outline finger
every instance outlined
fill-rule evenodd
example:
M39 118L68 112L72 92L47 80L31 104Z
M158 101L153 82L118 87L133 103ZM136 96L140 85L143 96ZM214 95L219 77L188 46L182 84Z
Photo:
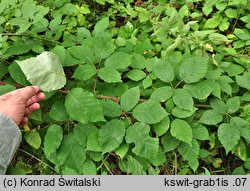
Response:
M39 93L30 98L27 102L26 106L29 106L35 103L45 99L45 94L43 92L39 92Z
M24 125L28 123L28 117L24 117L21 122L19 126L20 128L24 126Z
M35 111L39 109L40 108L40 104L39 103L35 103L31 105L26 108L25 114L26 116Z
M40 88L37 86L29 86L18 90L17 96L18 96L23 100L26 102L40 91Z
M27 123L28 123L28 117L24 117L21 123L23 125Z

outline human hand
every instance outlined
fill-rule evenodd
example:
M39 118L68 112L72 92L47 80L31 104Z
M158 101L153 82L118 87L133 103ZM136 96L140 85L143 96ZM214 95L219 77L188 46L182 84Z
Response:
M31 113L39 109L41 104L37 103L45 98L45 94L41 92L39 87L37 86L29 86L27 87L12 91L1 96L0 97L0 113L1 113L7 116L13 120L17 125L21 125L26 123L28 122L28 118L27 116Z

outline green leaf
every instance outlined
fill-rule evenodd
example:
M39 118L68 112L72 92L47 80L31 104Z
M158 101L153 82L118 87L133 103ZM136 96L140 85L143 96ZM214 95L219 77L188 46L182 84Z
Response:
M86 159L86 157L85 148L81 145L78 142L73 134L68 134L70 135L65 135L62 142L60 147L56 155L57 156L56 165L72 168L73 169L79 173L83 172L82 171L83 164Z
M235 168L231 174L234 175L245 175L246 173L243 167L242 166L238 166L240 167Z
M41 139L40 134L36 131L29 131L31 132L26 132L24 136L24 138L28 144L36 149L40 148L41 143Z
M68 119L68 116L66 112L65 106L62 102L58 101L56 101L52 106L50 112L49 111L49 116L53 119L57 121L64 121Z
M247 159L247 154L248 156L247 152L247 148L245 144L241 139L236 149L236 153L239 158L243 161L246 161Z
M157 154L155 157L156 158L150 158L149 160L151 164L152 165L157 166L155 167L160 166L165 164L167 159L165 154L162 148L160 146Z
M133 88L132 88L128 90L122 95L121 100L121 106L124 110L125 111L129 111L133 109L136 105L138 102L140 98L140 94L139 87L135 87Z
M202 10L205 15L207 16L212 12L213 8L212 6L203 6Z
M13 79L14 79L16 83L26 86L26 85L30 85L30 84L26 79L26 78L21 69L19 65L15 63L12 63L8 68L10 74Z
M143 87L145 89L146 89L151 86L152 86L152 82L153 82L151 78L148 76L142 81Z
M197 109L198 108L193 108L192 110L188 110L182 109L177 106L173 108L172 113L175 117L181 118L185 118L189 117L193 115Z
M246 23L249 23L250 21L250 15L248 13L248 15L241 17L240 20Z
M218 131L218 137L221 143L225 149L227 153L237 145L240 139L240 134L239 129L229 124L224 123L220 125Z
M250 158L249 158L245 161L244 166L245 168L249 170L250 170Z
M189 165L193 170L194 171L196 171L199 165L198 157L200 148L198 142L195 140L193 140L191 146L190 144L182 143L180 144L178 148L178 152L180 153L184 160L187 160Z
M147 61L145 57L143 55L139 54L133 54L132 61L131 60L131 65L129 65L133 68L138 69L144 69L146 66Z
M162 121L154 125L153 128L155 132L157 137L159 137L163 135L168 131L170 124L170 119L167 115Z
M191 145L193 136L192 132L192 128L191 127L186 121L180 119L176 119L171 123L171 127L170 131L172 136L178 139Z
M103 156L101 152L89 152L89 156L92 160L96 162L101 162L99 161L103 160L104 156L104 154Z
M244 68L242 66L234 64L230 64L225 70L228 74L229 76L233 76L238 75L244 72Z
M95 37L93 40L93 51L98 58L100 58L104 59L110 56L114 51L116 47L115 46L113 42L107 40L100 37Z
M7 49L4 53L5 56L9 57L15 55L19 55L27 53L30 51L31 47L30 45L21 43L16 43L14 44Z
M134 70L131 70L126 74L128 78L134 81L139 81L145 78L146 76L145 72L141 71L143 70L136 69L132 69Z
M100 130L96 128L92 128L91 131L88 136L87 141L87 150L92 151L98 152L102 151L102 149L98 141L98 137L99 133Z
M65 104L66 110L71 119L76 120L82 123L94 122L101 121L105 121L103 114L102 108L99 102L94 96L93 94L86 90L79 88L75 88L70 91L66 97L65 102Z
M170 63L166 60L157 60L153 69L154 72L157 77L161 80L168 83L172 81L173 81L174 77L174 70L171 64L172 63Z
M110 121L103 126L102 127L99 132L98 139L99 142L101 147L102 147L102 152L104 153L113 151L119 147L119 146L122 142L125 135L125 127L122 121L121 121L117 119L114 119Z
M74 46L68 49L70 53L71 54L76 58L88 64L94 64L96 58L93 52L89 46Z
M17 88L11 85L1 85L0 88L0 96L11 91L15 90Z
M222 74L223 70L220 68L215 68L215 66L213 65L209 65L208 68L208 70L205 76L205 77L207 80L207 82L213 82L214 84L214 80L218 80ZM206 80L205 81L206 83Z
M121 106L117 103L111 100L99 100L102 102L100 102L102 106L103 110L104 117L105 116L114 117L118 117L122 114L122 110Z
M228 18L223 18L223 19L219 26L219 30L221 31L225 31L229 28L230 24L228 21Z
M132 113L132 114L138 121L150 124L155 124L159 122L166 117L167 113L161 106L159 103L151 102L152 101L148 101L143 103L142 103L135 107Z
M94 28L93 34L96 35L97 35L104 32L108 27L109 25L109 19L110 18L106 17L104 18L98 22L96 24Z
M97 169L95 164L92 160L88 160L84 162L83 166L83 170L82 174L85 175L96 175L97 173Z
M64 67L70 66L74 66L81 63L80 60L79 60L75 58L70 54L69 50L66 50L65 52L65 56L63 57L65 57L63 62L62 63ZM63 52L62 54L64 54Z
M183 63L181 64L179 74L181 78L182 79L187 83L193 83L198 81L202 79L205 75L207 71L208 67L208 59L204 57L192 57L185 59Z
M217 45L222 44L228 43L230 42L227 37L219 33L213 33L209 35L209 40L213 43Z
M54 124L50 126L49 127L47 130L46 135L45 135L43 144L44 146L44 152L47 158L50 159L52 154L56 153L57 149L60 147L63 137L63 131L61 127L58 125Z
M56 90L61 88L65 85L66 81L66 79L60 60L58 56L53 53L49 52L45 52L35 57L31 58L21 61L15 61L18 63L28 80L30 82L34 85L38 85L44 91L49 91Z
M159 144L159 142L157 138L153 138L149 136L150 128L147 124L143 123L136 123L132 126L128 127L127 131L126 132L126 142L129 143L135 143L135 147L132 150L136 155L141 156L147 158L151 158L156 156L158 152Z
M111 55L111 56L106 59L105 64L106 67L111 67L118 70L119 69L124 69L128 67L131 63L131 55L128 54L123 52L115 52L115 53Z
M105 67L101 68L98 72L98 75L101 79L105 81L105 82L112 83L122 82L120 73L115 69L111 67Z
M243 101L249 102L250 100L250 92L246 92L246 94L245 92L241 98L242 102Z
M35 23L43 18L49 11L49 7L41 7L37 13L35 13L33 20L34 24ZM30 10L30 7L29 8Z
M42 113L41 109L39 109L35 111L30 114L29 113L29 118L37 121L42 122L43 121L42 118Z
M216 2L215 6L218 10L223 11L227 6L228 5L224 2L217 1L217 4Z
M235 49L233 48L223 48L228 54L233 56L237 56L237 53Z
M50 21L49 25L49 29L53 31L55 31L59 29L61 25L60 25L62 21L61 17L57 16L59 17L56 17Z
M192 130L194 138L195 138L199 140L210 140L209 134L207 129L204 125L197 123L193 124L192 125Z
M239 86L247 89L250 90L250 78L247 76L238 76L237 74L236 78L236 82Z
M1 80L3 76L5 76L8 72L8 67L2 64L0 66L0 78ZM0 38L1 38L1 37L0 36Z
M234 117L230 120L230 124L234 127L237 127L240 132L241 136L249 143L250 143L250 133L249 122L246 120L239 117Z
M24 25L28 22L26 18L22 17L17 17L19 18L13 18L9 20L9 24L13 26L20 26Z
M204 28L213 29L217 27L221 22L223 18L220 16L215 15L211 18L210 18L205 22L204 27Z
M234 113L238 111L240 107L240 97L238 96L234 96L236 97L230 98L228 99L226 103L228 109L228 113L230 114Z
M232 80L230 77L226 76L221 76L218 82L219 82L220 87L222 92L224 92L228 94L229 95L233 94L232 93L232 88L230 84L231 83L235 82L233 81Z
M163 144L164 152L166 153L175 149L176 149L181 142L181 141L173 137L170 133L169 131L168 133L163 136L161 140L162 146Z
M238 13L237 15L237 9L227 8L229 9L226 9L225 13L228 18L237 18Z
M171 96L172 98L173 93L173 89L172 88L168 86L163 86L165 87L156 88L158 89L154 90L152 94L151 93L150 101L160 102L168 100Z
M133 175L146 175L146 173L144 172L142 164L131 156L128 157L127 168L128 172L132 174Z
M194 104L193 99L191 95L188 90L182 89L176 89L174 92L173 96L173 100L176 105L180 108L186 110L193 111Z
M200 81L196 83L190 84L186 84L184 87L184 89L188 90L190 94L191 94L193 98L200 99L206 99L212 92L214 88L213 84L215 83L211 80L203 80L205 81Z
M60 59L61 62L64 67L66 63L65 64L66 58L66 51L64 47L62 46L58 46L60 45L57 46L53 49L50 51L57 55Z
M129 145L125 143L123 143L119 146L120 147L116 149L115 152L122 160L126 155L129 149Z
M77 79L78 80L84 81L89 79L95 75L97 71L96 70L95 66L92 64L84 64L86 65L81 65L77 67L72 77L73 78Z
M208 125L215 125L219 123L223 120L223 117L221 113L216 110L206 110L202 115L200 121L202 123Z

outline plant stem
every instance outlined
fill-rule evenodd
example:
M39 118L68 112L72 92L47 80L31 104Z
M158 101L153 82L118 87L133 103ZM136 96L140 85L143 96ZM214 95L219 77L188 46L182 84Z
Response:
M211 106L210 105L196 104L195 103L195 107L204 108L211 108Z
M0 80L0 85L11 85L15 87L20 88L25 87L23 85L17 84L9 84L5 82L1 81Z
M102 99L108 99L113 101L117 103L121 100L120 99L116 97L112 96L96 95L97 98ZM65 90L58 90L58 92L64 95L66 95L71 91ZM9 84L10 85L15 86L13 87L21 88L25 86L18 84ZM8 85L8 84L7 82L0 81L0 85ZM147 99L141 99L138 101L143 102L145 102L149 100Z
M106 159L102 160L102 162L98 168L97 167L97 171L104 165L106 165L104 163L110 155L109 153L105 158Z
M20 149L17 149L20 151L35 159L41 163L48 167L55 172L57 172L54 168L49 165L38 158L24 150Z
M24 34L26 33L22 34L10 33L2 33L3 36L22 36L34 38L41 40L50 42L58 44L62 44L63 43L50 39L49 39L45 37L35 36L31 34Z
M111 96L98 95L95 97L102 99L109 99L113 101L118 103L119 102L119 98L118 98Z
M182 80L178 82L174 88L175 89L184 81Z

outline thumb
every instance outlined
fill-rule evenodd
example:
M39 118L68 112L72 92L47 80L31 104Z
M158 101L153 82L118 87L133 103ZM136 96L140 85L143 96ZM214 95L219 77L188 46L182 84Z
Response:
M37 86L29 86L18 90L18 96L20 96L20 99L24 100L22 101L27 101L32 97L37 94L40 90L41 89Z

